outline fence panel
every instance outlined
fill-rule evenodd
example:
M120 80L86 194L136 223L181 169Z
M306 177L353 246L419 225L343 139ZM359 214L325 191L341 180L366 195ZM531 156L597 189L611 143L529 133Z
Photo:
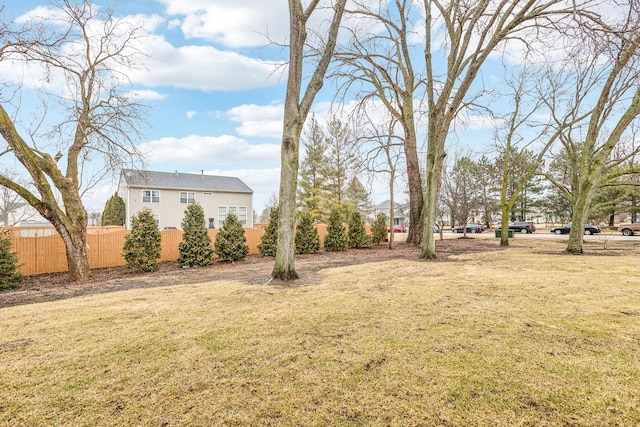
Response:
M2 228L9 235L12 240L13 251L17 253L22 274L26 276L48 273L68 271L64 243L58 234L46 235L40 230L35 234L21 227ZM126 235L130 232L121 227L92 227L88 230L87 239L89 263L91 268L100 268L120 266L125 266L125 261L121 254ZM161 261L176 261L179 255L178 246L182 239L182 230L161 230ZM264 233L264 229L244 229L250 254L259 254L258 247L261 237ZM317 227L322 245L327 232L326 225L320 223ZM209 229L208 232L213 246L219 229ZM33 235L38 237L24 237Z

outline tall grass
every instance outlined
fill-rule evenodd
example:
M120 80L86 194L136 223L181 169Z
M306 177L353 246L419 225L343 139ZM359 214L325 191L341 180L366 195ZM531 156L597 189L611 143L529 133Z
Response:
M0 421L6 425L150 425L479 425L587 425L640 425L640 274L637 249L592 248L590 256L563 256L561 244L515 240L508 250L463 254L446 261L392 261L324 270L321 285L285 288L218 282L120 292L0 309Z

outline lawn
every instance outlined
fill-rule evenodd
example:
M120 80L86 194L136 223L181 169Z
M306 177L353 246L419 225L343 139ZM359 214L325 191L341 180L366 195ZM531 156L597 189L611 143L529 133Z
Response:
M563 243L515 238L508 250L469 252L438 261L396 260L326 269L319 284L293 287L265 286L226 281L122 291L0 309L0 423L13 426L310 425L579 426L640 425L640 250L634 242L587 245L586 256L562 255Z

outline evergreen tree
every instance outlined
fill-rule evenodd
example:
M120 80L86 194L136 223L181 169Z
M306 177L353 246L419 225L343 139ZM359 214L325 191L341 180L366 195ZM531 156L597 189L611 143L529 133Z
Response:
M334 116L329 122L327 126L328 135L326 141L326 161L322 170L322 174L325 180L325 187L326 197L323 202L326 211L340 205L345 205L346 198L346 191L349 180L349 176L352 176L357 168L358 155L352 129L338 118Z
M126 236L122 254L128 268L134 268L146 272L156 271L159 267L159 262L161 255L161 236L151 210L149 209L144 209L132 218L132 225L131 232Z
M334 208L330 213L326 236L324 242L325 251L335 252L346 251L348 244L348 236L343 223L343 218L340 209Z
M181 224L183 231L183 239L179 246L179 252L178 263L182 266L207 266L213 264L213 249L211 243L211 238L209 237L204 216L204 211L200 204L196 203L191 203L187 208Z
M365 226L363 217L360 212L352 212L350 218L349 224L348 239L349 247L354 248L360 248L365 247L371 244L371 236L368 235Z
M371 211L371 203L369 197L369 193L366 188L356 176L349 183L346 190L345 197L346 201L352 210L365 214Z
M312 254L317 253L320 247L320 238L316 227L313 220L311 212L302 212L300 218L296 231L295 240L296 252L300 254Z
M0 290L13 288L22 282L23 277L19 270L17 254L11 251L12 242L10 238L6 237L0 232Z
M108 199L105 205L102 215L101 224L102 226L115 225L121 226L125 224L126 214L126 209L125 204L123 199L116 194Z
M388 229L387 231L388 223L388 219L385 213L379 213L376 218L374 223L371 228L372 234L372 241L378 244L381 242L387 241L388 237Z
M275 256L277 247L277 238L278 216L278 206L270 208L269 218L269 222L265 230L265 233L261 236L261 240L258 245L258 249L259 253L263 256Z
M298 190L298 205L302 210L310 212L313 220L318 219L326 221L326 216L323 212L322 208L326 199L325 188L325 178L323 172L325 170L328 160L326 154L326 136L323 131L314 114L310 119L308 129L305 133L305 139L304 143L305 149L304 158L302 159L299 171Z
M249 248L247 244L244 229L235 214L228 214L216 236L214 251L221 260L233 261L245 258L249 252Z

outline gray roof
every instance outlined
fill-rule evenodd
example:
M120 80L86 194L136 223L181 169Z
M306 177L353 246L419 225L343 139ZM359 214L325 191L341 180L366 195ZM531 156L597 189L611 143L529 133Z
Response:
M248 193L254 193L243 181L236 177L217 176L200 174L192 174L173 172L141 171L129 169L123 169L121 173L121 179L124 179L127 187L142 187L163 189L184 190L225 192Z

